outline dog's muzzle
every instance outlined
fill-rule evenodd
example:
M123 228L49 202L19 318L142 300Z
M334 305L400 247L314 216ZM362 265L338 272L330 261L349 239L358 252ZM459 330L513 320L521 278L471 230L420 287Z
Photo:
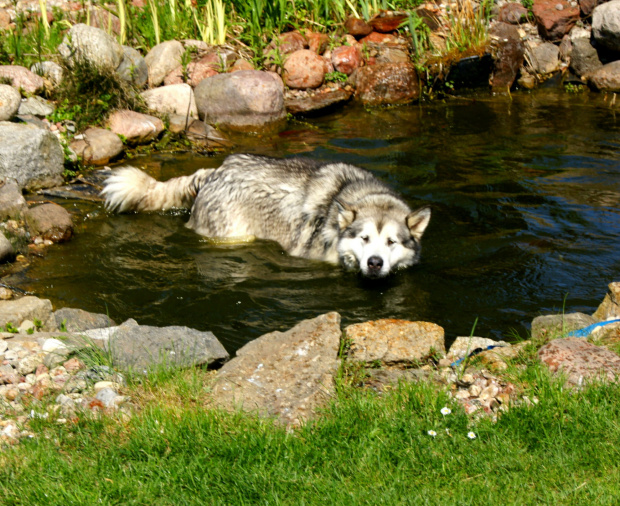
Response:
M381 270L384 264L383 259L380 257L375 255L368 258L367 263L368 270L366 274L370 277L377 277L381 275Z

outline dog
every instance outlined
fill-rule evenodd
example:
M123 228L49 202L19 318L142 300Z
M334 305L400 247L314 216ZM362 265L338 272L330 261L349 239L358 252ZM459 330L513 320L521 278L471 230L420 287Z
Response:
M345 163L323 163L304 158L280 159L249 154L229 155L218 169L201 169L192 175L173 178L166 182L159 182L140 170L132 167L119 168L105 181L102 193L107 208L112 211L160 211L175 208L192 208L187 226L203 236L228 240L245 240L249 237L277 241L290 255L340 264L346 269L357 271L367 278L383 278L398 269L415 265L420 259L420 239L429 223L431 212L428 205L412 211L402 198L366 170Z

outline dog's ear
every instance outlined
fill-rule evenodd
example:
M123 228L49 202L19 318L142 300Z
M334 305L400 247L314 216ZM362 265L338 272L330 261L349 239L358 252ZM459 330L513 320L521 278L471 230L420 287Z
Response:
M335 203L337 208L338 213L337 220L341 231L345 229L352 224L356 217L356 211L347 203L341 200L335 199Z
M431 217L431 210L429 206L424 206L410 213L406 218L406 224L410 231L412 237L419 241L428 225Z

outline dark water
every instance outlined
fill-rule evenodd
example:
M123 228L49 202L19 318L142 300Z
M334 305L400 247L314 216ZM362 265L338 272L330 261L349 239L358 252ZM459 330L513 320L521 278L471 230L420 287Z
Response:
M132 316L145 325L184 325L214 332L231 351L267 331L289 328L300 320L333 310L341 312L345 323L388 317L433 321L445 327L448 336L469 335L474 320L478 317L477 335L510 339L514 330L524 336L534 316L562 310L592 312L603 298L608 282L620 279L620 126L614 110L600 95L578 95L543 91L499 99L484 98L371 111L350 107L325 117L290 124L288 130L274 137L249 139L235 149L283 157L301 153L319 160L348 162L366 167L398 189L412 206L431 203L434 215L423 241L422 263L379 284L368 283L329 265L287 256L276 243L260 242L244 246L216 247L183 227L187 214L108 215L98 205L67 201L63 204L77 213L79 223L74 241L51 249L46 258L10 278L11 282L52 300L56 307L67 306L108 313L118 322ZM159 179L188 174L201 167L216 167L222 159L179 154L133 160Z

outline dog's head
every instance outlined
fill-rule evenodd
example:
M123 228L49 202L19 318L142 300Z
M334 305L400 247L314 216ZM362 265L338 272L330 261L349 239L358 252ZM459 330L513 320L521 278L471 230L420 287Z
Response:
M338 251L340 261L344 267L350 270L359 270L363 276L371 278L381 278L398 269L416 264L419 260L420 252L420 240L429 222L431 213L430 207L426 206L409 213L398 207L355 206L339 201L337 205L338 209L338 224L340 231Z

